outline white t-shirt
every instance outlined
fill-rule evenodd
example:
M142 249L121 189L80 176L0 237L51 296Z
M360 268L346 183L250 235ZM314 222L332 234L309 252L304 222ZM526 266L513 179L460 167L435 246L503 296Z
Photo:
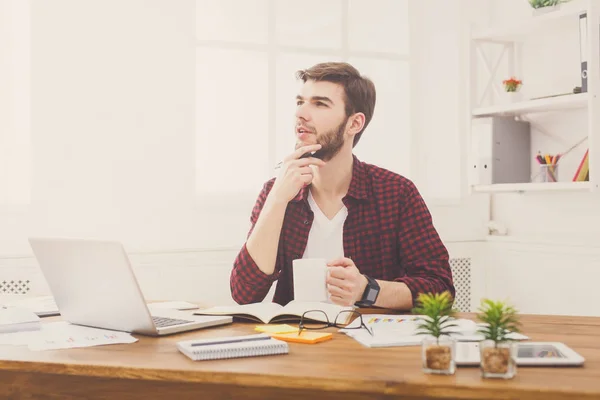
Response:
M314 216L313 222L310 230L306 248L302 258L323 258L328 261L335 258L344 257L343 238L343 228L348 212L347 208L344 205L331 220L323 213L316 203L309 189L308 201Z

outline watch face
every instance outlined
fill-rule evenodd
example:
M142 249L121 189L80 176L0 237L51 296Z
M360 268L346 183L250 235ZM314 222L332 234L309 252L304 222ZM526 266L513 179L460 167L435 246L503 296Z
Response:
M374 302L376 299L377 295L377 291L372 289L370 289L367 294L367 296L366 300L370 302Z

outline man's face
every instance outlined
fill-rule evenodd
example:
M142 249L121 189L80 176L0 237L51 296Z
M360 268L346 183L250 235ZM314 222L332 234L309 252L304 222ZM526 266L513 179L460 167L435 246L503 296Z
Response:
M306 145L315 144L321 144L322 148L313 155L326 161L334 157L341 149L346 139L346 127L348 119L345 112L345 106L343 97L344 91L342 86L334 83L321 81L309 81L303 84L301 91L297 98L296 124L295 128L296 140L296 148Z

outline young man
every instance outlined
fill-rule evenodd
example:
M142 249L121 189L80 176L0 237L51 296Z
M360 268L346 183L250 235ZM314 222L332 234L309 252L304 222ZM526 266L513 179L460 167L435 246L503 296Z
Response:
M296 124L297 149L284 160L278 176L266 182L251 214L251 227L247 240L235 260L230 279L232 296L237 303L244 304L262 301L276 280L277 284L273 301L284 305L293 299L292 262L298 258L326 258L331 267L327 286L332 302L342 305L378 306L387 308L407 310L412 308L419 293L448 291L455 295L448 253L432 223L431 216L419 192L411 181L393 172L359 161L352 151L373 116L376 96L374 84L347 63L322 63L296 73L304 83L297 99ZM312 156L301 157L313 152Z

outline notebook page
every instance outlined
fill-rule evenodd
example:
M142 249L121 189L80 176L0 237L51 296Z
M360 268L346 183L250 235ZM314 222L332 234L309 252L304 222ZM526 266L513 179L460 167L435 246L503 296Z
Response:
M193 314L202 315L223 315L240 316L245 315L252 316L259 319L262 322L266 324L282 309L282 306L276 303L268 302L262 302L260 303L255 303L242 305L224 306L218 306L197 311Z

